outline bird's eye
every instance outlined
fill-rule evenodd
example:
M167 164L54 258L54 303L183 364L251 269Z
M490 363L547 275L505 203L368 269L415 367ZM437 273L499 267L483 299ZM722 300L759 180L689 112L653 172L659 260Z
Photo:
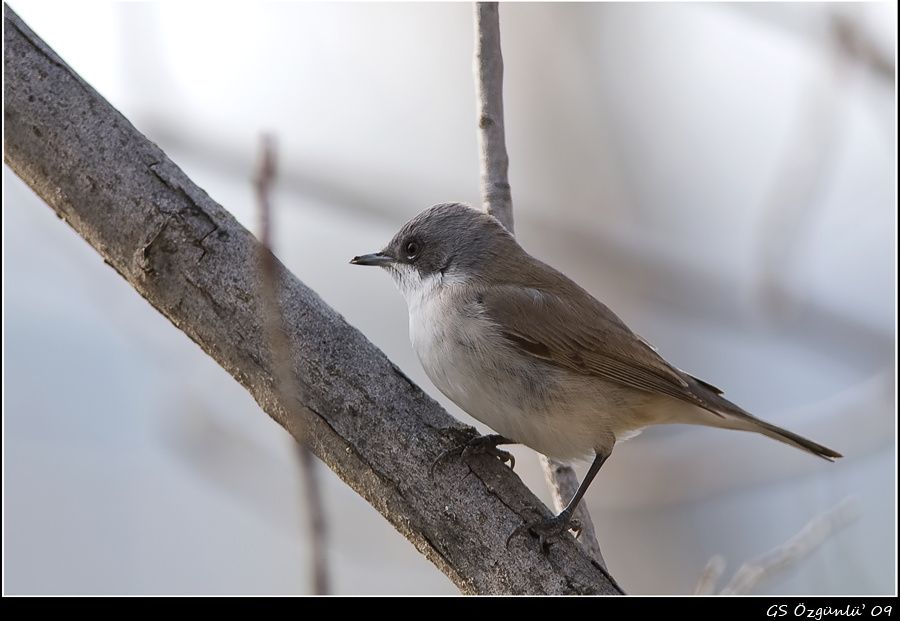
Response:
M416 241L411 241L406 244L405 250L408 259L412 259L416 258L419 253L419 245Z

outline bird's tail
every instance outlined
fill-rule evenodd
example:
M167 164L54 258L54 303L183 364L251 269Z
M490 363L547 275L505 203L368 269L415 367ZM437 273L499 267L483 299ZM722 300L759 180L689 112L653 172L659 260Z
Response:
M794 446L829 461L833 461L843 455L827 447L799 435L757 418L754 418L744 423L748 426L742 426L744 429L757 432L790 445Z
M691 376L686 376L695 383L693 387L707 405L700 408L694 407L691 416L694 420L684 420L683 422L699 423L723 428L756 432L830 461L843 457L840 453L797 434L767 422L754 416L722 396L722 391L712 385ZM696 414L702 412L702 421L696 419Z
M724 411L720 410L713 420L713 414L706 412L707 417L705 423L709 425L724 428L758 433L795 447L827 460L832 461L843 456L840 453L797 434L757 418L742 410L736 411Z

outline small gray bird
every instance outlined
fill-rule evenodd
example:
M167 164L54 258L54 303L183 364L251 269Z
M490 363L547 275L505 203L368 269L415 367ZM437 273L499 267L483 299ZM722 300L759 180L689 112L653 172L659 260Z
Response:
M476 438L465 450L492 454L507 462L512 456L496 447L502 444L521 443L554 459L593 457L592 465L568 506L555 518L525 526L543 542L569 529L573 511L617 442L650 425L678 423L695 424L760 433L828 460L842 456L837 452L757 418L723 397L721 390L670 365L647 342L630 330L612 311L564 275L529 255L495 218L461 204L434 205L406 223L382 251L352 258L351 264L381 266L389 271L408 303L410 340L427 374L436 387L463 410L501 434Z

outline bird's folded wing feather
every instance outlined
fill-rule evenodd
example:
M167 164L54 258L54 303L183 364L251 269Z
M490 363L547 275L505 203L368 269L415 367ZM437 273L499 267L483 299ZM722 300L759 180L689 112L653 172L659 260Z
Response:
M714 412L716 408L707 398L709 390L720 391L711 386L704 391L706 385L669 364L641 338L635 334L608 308L575 284L564 283L562 291L548 291L540 288L517 285L496 287L484 292L480 297L484 313L510 343L522 352L576 373L593 376L636 389L665 395L694 404Z

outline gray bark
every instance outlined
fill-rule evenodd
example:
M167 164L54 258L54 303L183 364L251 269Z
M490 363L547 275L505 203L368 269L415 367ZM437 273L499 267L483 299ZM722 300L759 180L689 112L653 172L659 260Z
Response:
M429 465L444 451L475 436L475 431L454 420L404 375L379 350L277 261L278 290L285 321L296 394L280 398L259 297L258 241L65 64L5 5L5 162L150 303L248 389L264 410L297 439L306 439L314 453L369 502L465 593L618 593L618 589L603 570L571 540L558 542L544 556L528 538L517 538L507 550L506 536L526 519L548 515L545 508L510 470L491 457L473 457L469 468L455 459L429 475Z

